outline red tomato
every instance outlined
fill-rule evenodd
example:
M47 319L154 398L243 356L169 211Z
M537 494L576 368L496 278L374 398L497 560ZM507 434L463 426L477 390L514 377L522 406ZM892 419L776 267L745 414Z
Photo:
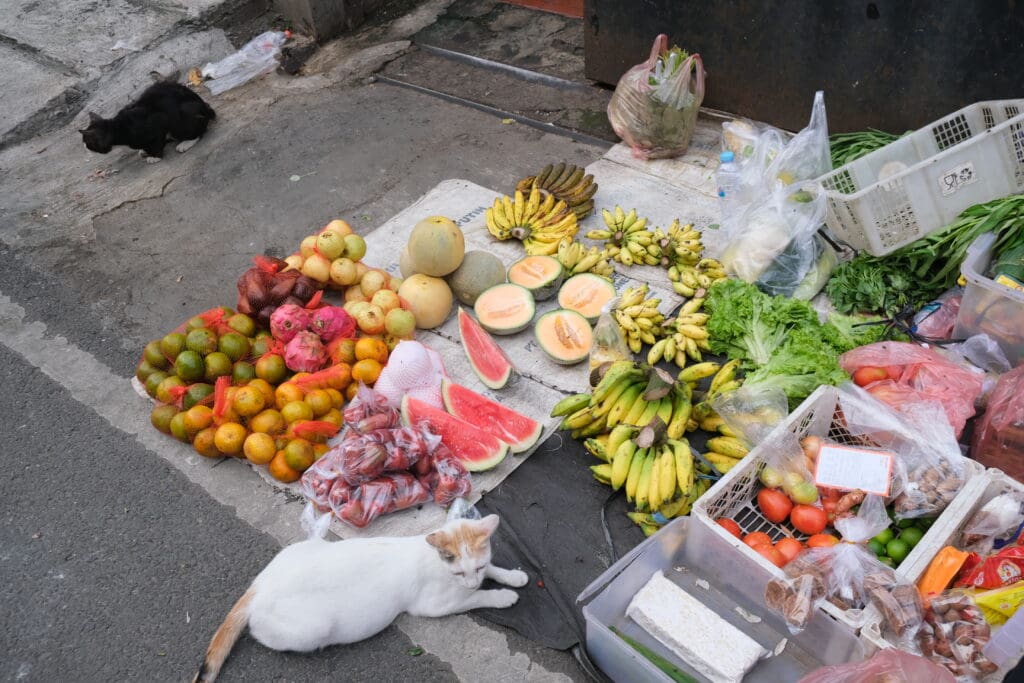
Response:
M748 534L742 539L744 543L751 547L756 548L761 545L767 545L771 546L772 542L770 536L763 532L753 532Z
M888 366L885 368L888 378L894 380L899 380L901 376L903 371L903 367L898 365L894 365L892 366Z
M885 368L866 366L860 368L854 372L852 376L854 383L861 387L864 387L877 381L888 379L889 375Z
M786 537L782 539L775 544L775 548L786 558L787 563L792 560L804 549L804 545L799 541L793 538Z
M771 545L766 545L762 544L754 547L755 550L763 557L776 566L781 568L789 561L783 553L775 547Z
M790 515L790 521L794 528L801 532L810 535L820 534L825 528L828 522L827 514L825 510L809 505L795 505Z
M790 513L793 504L789 497L780 491L774 489L762 488L759 492L757 497L758 505L762 513L767 520L773 523L780 523L784 521Z
M808 548L830 547L839 543L839 539L829 534L814 534L807 540L806 544Z
M717 520L717 524L721 526L737 538L742 538L742 531L738 524L734 520L726 518L721 518Z

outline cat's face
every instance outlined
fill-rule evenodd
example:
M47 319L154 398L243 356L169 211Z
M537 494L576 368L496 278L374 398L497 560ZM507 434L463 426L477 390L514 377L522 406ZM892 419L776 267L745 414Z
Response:
M110 152L113 146L113 134L109 129L105 120L94 114L90 113L90 122L88 127L80 130L84 144L91 151L103 154Z
M470 589L478 589L484 579L484 572L491 559L490 537L498 526L499 520L497 515L489 515L479 520L460 520L449 524L426 537L427 542L437 550L441 559L459 582Z

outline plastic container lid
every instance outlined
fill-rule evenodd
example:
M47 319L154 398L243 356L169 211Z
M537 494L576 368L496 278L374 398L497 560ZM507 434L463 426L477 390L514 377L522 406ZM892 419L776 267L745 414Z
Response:
M725 151L720 153L720 161L723 163L730 163L734 161L734 153L731 151Z

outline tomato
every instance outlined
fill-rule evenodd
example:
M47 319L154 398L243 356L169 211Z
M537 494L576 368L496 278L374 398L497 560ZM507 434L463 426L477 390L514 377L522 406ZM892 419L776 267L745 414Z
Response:
M805 545L809 548L829 547L839 544L839 539L832 535L820 533L810 536Z
M895 365L885 367L888 378L894 380L899 380L902 374L903 370L903 366Z
M760 555L776 566L781 568L789 561L786 556L775 547L771 545L762 544L755 547L754 548Z
M782 492L774 489L762 488L759 492L757 497L758 505L762 513L767 520L773 523L780 523L784 521L790 513L793 506L792 501Z
M738 524L734 520L726 518L721 518L717 520L717 524L721 526L737 538L742 538L742 531Z
M743 542L749 546L756 549L758 546L765 545L771 546L772 542L770 536L763 532L752 532L743 537Z
M828 499L822 499L822 505L827 517L827 520L830 522L834 521L835 517L835 510L837 506L837 501Z
M810 535L819 534L824 530L828 522L827 512L823 509L808 505L796 505L792 510L790 517L790 521L794 528L803 533Z
M889 374L885 368L866 366L860 368L854 372L852 376L854 383L861 387L864 387L874 382L889 379Z
M793 538L786 537L782 539L775 544L775 548L785 557L787 562L792 561L805 547L801 542Z

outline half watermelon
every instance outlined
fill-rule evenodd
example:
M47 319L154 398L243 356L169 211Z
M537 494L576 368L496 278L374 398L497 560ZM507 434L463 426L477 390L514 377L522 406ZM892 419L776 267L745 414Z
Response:
M442 396L448 412L477 427L498 437L507 443L512 453L521 453L531 448L539 439L543 430L542 425L524 415L458 384L443 379L442 384Z
M460 307L458 317L461 342L470 364L476 374L487 387L496 390L504 387L518 375L510 360L497 344L491 335L487 332L468 314Z
M424 425L435 434L440 436L443 442L468 471L477 472L488 470L499 464L507 454L509 449L508 445L490 433L486 432L443 410L435 408L424 402L407 395L403 397L401 411L403 423L408 426Z

